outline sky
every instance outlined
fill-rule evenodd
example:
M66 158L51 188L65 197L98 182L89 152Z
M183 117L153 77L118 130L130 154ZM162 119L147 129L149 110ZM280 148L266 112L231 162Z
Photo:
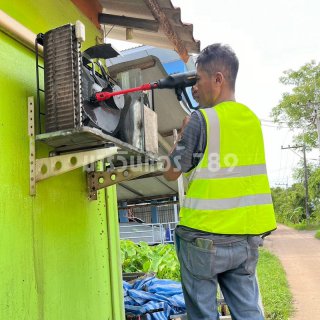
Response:
M183 23L192 23L194 38L201 41L201 49L212 43L220 42L230 45L236 53L240 61L240 65L236 87L236 99L251 108L262 121L265 145L267 166L270 183L272 186L292 184L292 170L297 164L302 154L296 153L291 150L282 150L281 146L293 145L291 132L286 128L277 129L275 124L266 120L270 119L271 109L277 105L281 99L283 93L291 90L279 83L279 79L285 70L291 69L295 70L311 60L320 61L320 43L319 22L320 2L315 0L270 0L266 1L252 0L225 0L221 1L211 0L171 0L174 6L181 8L181 15ZM318 150L308 154L308 160L315 162L318 157Z

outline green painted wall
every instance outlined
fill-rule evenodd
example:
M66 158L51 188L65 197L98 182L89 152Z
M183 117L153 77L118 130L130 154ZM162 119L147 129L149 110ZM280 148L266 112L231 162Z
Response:
M29 145L27 125L27 96L36 96L35 53L0 31L0 137L1 141L0 164L0 320L119 320L123 319L123 308L119 256L119 238L115 187L101 192L97 201L87 201L86 178L84 171L80 169L38 183L36 197L29 196L29 166L28 161ZM79 19L86 25L86 47L94 44L98 32L94 27L69 0L2 0L0 4L0 9L24 25L36 34ZM46 148L39 146L39 154L45 155Z

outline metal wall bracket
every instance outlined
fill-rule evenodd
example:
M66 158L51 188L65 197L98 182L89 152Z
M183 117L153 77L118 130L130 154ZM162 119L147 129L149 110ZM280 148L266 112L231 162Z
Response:
M34 111L34 97L28 97L28 124L29 146L29 152L30 180L30 195L35 195L36 191L36 176L35 169L36 165L35 146L35 132L34 123L35 125L34 116L35 116Z
M130 166L119 167L109 171L105 171L99 172L95 171L93 172L87 173L87 177L89 192L89 199L93 200L97 200L97 190L105 188L123 181L128 181L153 172L162 171L163 169L163 162L159 162L154 164L144 163L138 165Z
M29 145L30 182L30 195L36 195L36 182L55 176L59 175L84 166L112 156L118 153L118 147L113 147L80 152L45 158L36 159L35 133L34 108L34 97L28 97L28 123Z

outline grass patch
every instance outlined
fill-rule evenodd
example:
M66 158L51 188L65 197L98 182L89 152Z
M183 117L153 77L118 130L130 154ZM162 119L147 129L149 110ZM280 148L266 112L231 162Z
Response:
M292 295L289 289L288 284L284 270L278 258L265 249L259 249L260 256L257 269L259 281L260 290L265 311L265 318L271 320L288 320L293 311L292 302Z
M316 224L311 223L309 224L305 222L302 222L298 224L293 224L291 225L294 229L299 230L316 230L320 228L320 225L318 223Z
M315 238L320 239L320 230L318 230L315 235Z

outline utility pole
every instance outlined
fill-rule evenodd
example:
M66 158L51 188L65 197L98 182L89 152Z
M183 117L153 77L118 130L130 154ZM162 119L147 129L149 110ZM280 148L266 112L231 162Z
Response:
M302 148L303 152L304 168L304 178L305 196L305 208L306 218L309 219L310 215L308 207L308 200L309 196L308 189L308 178L307 169L306 152L306 148L305 144L301 145L291 146L285 147L281 146L281 149L293 149Z
M309 219L310 213L309 215L308 204L308 200L309 196L308 191L308 178L307 169L306 152L306 148L304 143L303 147L303 151L304 165L304 179L305 185L306 199L305 203L306 207L306 218Z

